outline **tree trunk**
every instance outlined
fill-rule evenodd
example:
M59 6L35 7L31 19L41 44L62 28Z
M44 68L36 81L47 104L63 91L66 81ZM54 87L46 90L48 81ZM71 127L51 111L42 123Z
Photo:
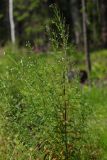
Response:
M104 47L107 47L107 0L101 0L101 17L102 31L102 38Z
M70 0L70 12L72 19L73 27L75 35L75 41L78 47L79 48L80 48L81 42L81 18L80 17L82 16L80 16L79 1L77 0Z
M9 15L10 27L11 39L12 43L15 43L15 28L13 16L13 0L9 0Z
M91 70L91 63L89 49L88 41L87 30L87 25L86 12L85 0L82 0L82 6L83 20L83 31L84 45L84 49L86 56L86 61L88 76Z

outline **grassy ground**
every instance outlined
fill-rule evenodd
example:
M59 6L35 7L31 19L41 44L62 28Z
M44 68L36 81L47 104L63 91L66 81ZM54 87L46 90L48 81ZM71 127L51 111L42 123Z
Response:
M92 61L92 81L93 85L92 87L88 89L88 93L86 90L85 94L87 94L87 100L92 102L94 108L94 112L96 116L96 121L94 125L93 124L96 133L99 133L101 147L103 151L103 156L102 160L106 160L107 158L107 124L107 68L106 70L107 62L107 50L102 50L97 52L97 51L92 53L91 57Z
M92 102L94 108L94 112L96 116L96 121L94 125L93 124L96 133L99 133L101 147L103 151L103 156L102 160L106 160L107 158L107 124L107 68L106 70L107 62L107 50L100 50L102 51L97 51L92 53L91 55L92 63L92 72L91 74L93 86L90 88L88 88L88 91L85 91L85 94L87 94L87 101L91 101L91 104Z
M102 153L103 157L102 160L106 160L107 158L107 126L106 128L107 120L107 97L106 99L107 95L107 87L94 87L96 86L93 87L87 91L85 91L85 94L87 94L87 101L91 101L92 106L93 105L95 117L95 122L93 119L91 123L92 126L93 124L94 132L99 135L100 144L102 149Z
M83 96L87 103L93 106L93 115L94 119L92 118L89 122L89 124L93 130L93 137L97 135L99 140L98 146L99 145L100 146L102 154L102 159L99 160L107 160L107 125L106 127L107 121L107 68L106 70L107 64L107 50L100 50L102 51L95 52L91 54L92 64L92 71L91 75L92 85L91 87L84 85L82 88ZM6 54L5 56L1 55L0 62L0 69L1 75L0 73L1 82L0 86L2 86L2 82L3 78L6 73L8 67L9 65L10 69L9 68L10 75L12 72L13 76L6 76L10 78L6 81L7 85L7 86L13 84L13 87L16 87L17 90L20 91L23 96L25 96L24 99L28 98L27 100L27 104L28 106L32 102L36 103L35 100L31 100L33 95L30 93L34 92L34 88L33 83L35 83L32 79L35 73L35 67L33 63L32 64L34 57L29 59L24 54L24 61L23 65L25 69L26 70L22 70L20 65L22 65L20 60L21 56L22 55L16 54L19 50L12 51L11 48L7 48L9 49L5 49ZM0 148L2 148L0 151L0 157L2 154L2 156L1 160L9 160L13 157L7 157L4 155L10 152L11 154L11 150L9 150L10 147L11 149L13 144L9 143L11 142L7 143L6 142L6 141L10 141L9 139L5 140L7 139L2 140L2 135L0 138ZM55 58L53 55L49 55L45 56L41 55L36 57L40 59L40 67L38 63L38 65L41 69L41 72L39 72L39 75L42 75L42 71L46 69L43 66L44 63L46 68L47 63L49 68L49 64L55 65L54 60L55 62ZM78 56L73 55L73 60L78 63L76 67L77 68L83 68L83 70L85 66L84 59L85 58L80 55L76 55ZM25 153L29 155L29 159L32 160L30 152L32 152L32 148L30 146L30 151L28 152L23 144L19 145L19 142L20 143L17 139L17 135L15 135L15 141L14 143L18 144L19 146L18 150L21 152L25 151ZM23 79L26 79L28 85L28 83L32 86L26 86L26 84L24 89L22 86L17 81L17 80L20 76L21 73L21 76L23 72ZM19 156L15 152L12 152L14 158L14 155L17 155L18 158L14 159L22 160L26 159L26 155L23 155L20 159ZM30 61L32 63L28 63L33 66L31 71L29 68L29 65L28 67L26 61ZM45 73L44 76L46 76L46 82L47 80L48 75L51 71L53 71L48 68L47 75ZM13 71L11 72L11 68L10 66L14 65L13 64L18 67L13 67ZM20 99L16 93L15 92L16 96L16 97L14 104L18 98ZM28 119L24 119L24 121L28 122L30 120ZM17 61L20 61L19 65L17 66ZM13 55L15 54L17 55L14 57L16 58L12 58ZM29 110L29 114L33 113L33 112ZM3 128L2 122L1 120L0 124ZM24 133L29 139L29 135L26 135L23 131L23 135ZM5 104L3 101L0 105ZM27 91L28 87L29 89L29 94ZM8 143L9 144L9 148L7 147ZM20 51L22 54L22 52L26 52L24 51ZM5 102L8 99L4 99ZM27 139L24 140L29 142ZM31 118L32 121L35 120ZM20 128L18 129L24 129L22 128L24 127ZM45 97L46 99L49 97ZM17 126L15 129L17 130ZM40 103L42 103L41 100ZM6 149L6 151L3 150ZM57 67L56 70L58 69ZM13 113L15 112L14 110Z

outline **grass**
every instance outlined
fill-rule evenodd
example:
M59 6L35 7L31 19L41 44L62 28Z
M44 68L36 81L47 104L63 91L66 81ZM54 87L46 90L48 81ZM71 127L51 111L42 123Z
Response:
M3 160L14 159L23 160L27 159L34 160L36 156L36 158L43 159L44 155L45 155L47 159L52 159L52 157L58 159L63 159L65 148L62 134L60 135L55 132L56 128L55 127L60 125L58 123L60 122L62 126L64 121L56 121L54 117L62 118L61 114L64 113L58 105L57 112L60 114L56 114L54 106L61 104L61 107L64 101L62 96L58 99L60 93L61 95L60 81L62 81L60 75L60 71L62 74L62 69L61 54L59 53L48 55L35 55L29 56L18 54L20 53L26 52L18 49L14 51L10 48L5 48L6 56L1 56L0 63L0 88L1 92L0 97L0 111L2 116L0 119L0 159ZM91 114L90 110L89 112L85 111L85 107L89 107L92 111L93 114L89 117L88 124L91 129L91 134L89 131L89 136L91 140L92 146L86 146L86 147L90 153L91 158L86 156L85 149L81 150L82 154L78 155L78 148L82 148L83 139L77 141L78 137L77 134L79 130L82 134L82 126L84 130L83 124L80 124L81 118L81 114L75 112L73 116L76 124L81 126L78 130L77 125L73 128L76 134L71 136L73 142L76 149L74 149L75 153L72 157L72 160L76 160L80 155L79 159L83 160L88 159L94 159L107 160L107 130L106 126L107 116L107 99L106 74L106 68L107 64L106 60L107 56L107 51L104 50L93 53L91 57L93 66L92 77L92 86L90 87L86 85L82 86L82 88L78 96L78 89L74 90L77 87L75 83L71 84L67 96L73 97L75 98L72 102L81 112L81 108L85 114ZM85 68L84 58L78 55L76 57L74 53L74 55L69 57L74 61L78 61L76 68ZM68 149L72 150L73 146L69 146ZM102 153L102 157L97 157L100 156L100 152ZM82 59L84 63L79 63ZM58 127L64 132L63 128ZM73 113L71 109L70 114ZM37 142L34 142L36 138Z
M99 139L102 150L102 160L106 160L107 158L107 130L106 126L107 114L107 98L106 100L107 94L107 87L99 87L99 88L95 86L89 91L85 92L86 95L87 93L88 99L87 97L87 101L91 101L91 104L93 104L95 117L96 117L96 121L92 120L92 124L94 129L94 133L97 133L99 135Z

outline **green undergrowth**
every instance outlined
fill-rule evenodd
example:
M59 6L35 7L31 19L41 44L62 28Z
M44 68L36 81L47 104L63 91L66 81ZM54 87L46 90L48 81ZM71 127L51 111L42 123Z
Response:
M61 54L61 52L57 52L49 55L30 55L32 56L18 54L8 53L3 57L1 59L0 90L0 111L1 115L0 120L0 159L2 160L6 159L7 160L23 160L28 159L32 160L37 159L43 160L41 159L59 159L82 160L99 159L101 160L101 144L98 144L100 140L96 131L95 130L97 116L99 120L99 113L97 107L101 108L103 99L99 100L100 90L98 95L97 89L91 88L88 86L81 86L75 78L71 83L69 83L66 76L63 76L64 70L66 65L64 59Z
M93 105L93 112L94 110L93 114L95 115L94 120L93 118L91 122L90 120L90 125L93 126L94 132L95 133L97 133L99 137L99 144L101 148L102 152L102 156L101 160L106 160L107 158L107 129L106 125L107 119L107 97L106 99L107 95L107 87L105 86L94 86L90 89L83 89L85 90L84 93L87 99L87 102Z

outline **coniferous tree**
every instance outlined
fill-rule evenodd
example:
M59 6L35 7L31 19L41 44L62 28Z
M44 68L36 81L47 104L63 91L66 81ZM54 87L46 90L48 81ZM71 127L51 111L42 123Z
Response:
M16 26L17 33L16 33L19 40L20 44L25 44L26 41L30 41L31 43L37 41L37 38L39 42L40 41L43 39L45 39L45 33L44 35L45 29L45 27L48 20L47 15L48 9L47 4L45 0L27 0L29 1L23 0L14 0L14 14L15 18Z
M101 24L102 28L101 31L102 29L102 34L103 46L106 47L107 47L107 1L105 0L101 0Z
M8 25L9 27L8 23L9 25L8 14L8 1L6 0L1 0L0 3L0 45L4 45L5 43L9 38L9 28Z

